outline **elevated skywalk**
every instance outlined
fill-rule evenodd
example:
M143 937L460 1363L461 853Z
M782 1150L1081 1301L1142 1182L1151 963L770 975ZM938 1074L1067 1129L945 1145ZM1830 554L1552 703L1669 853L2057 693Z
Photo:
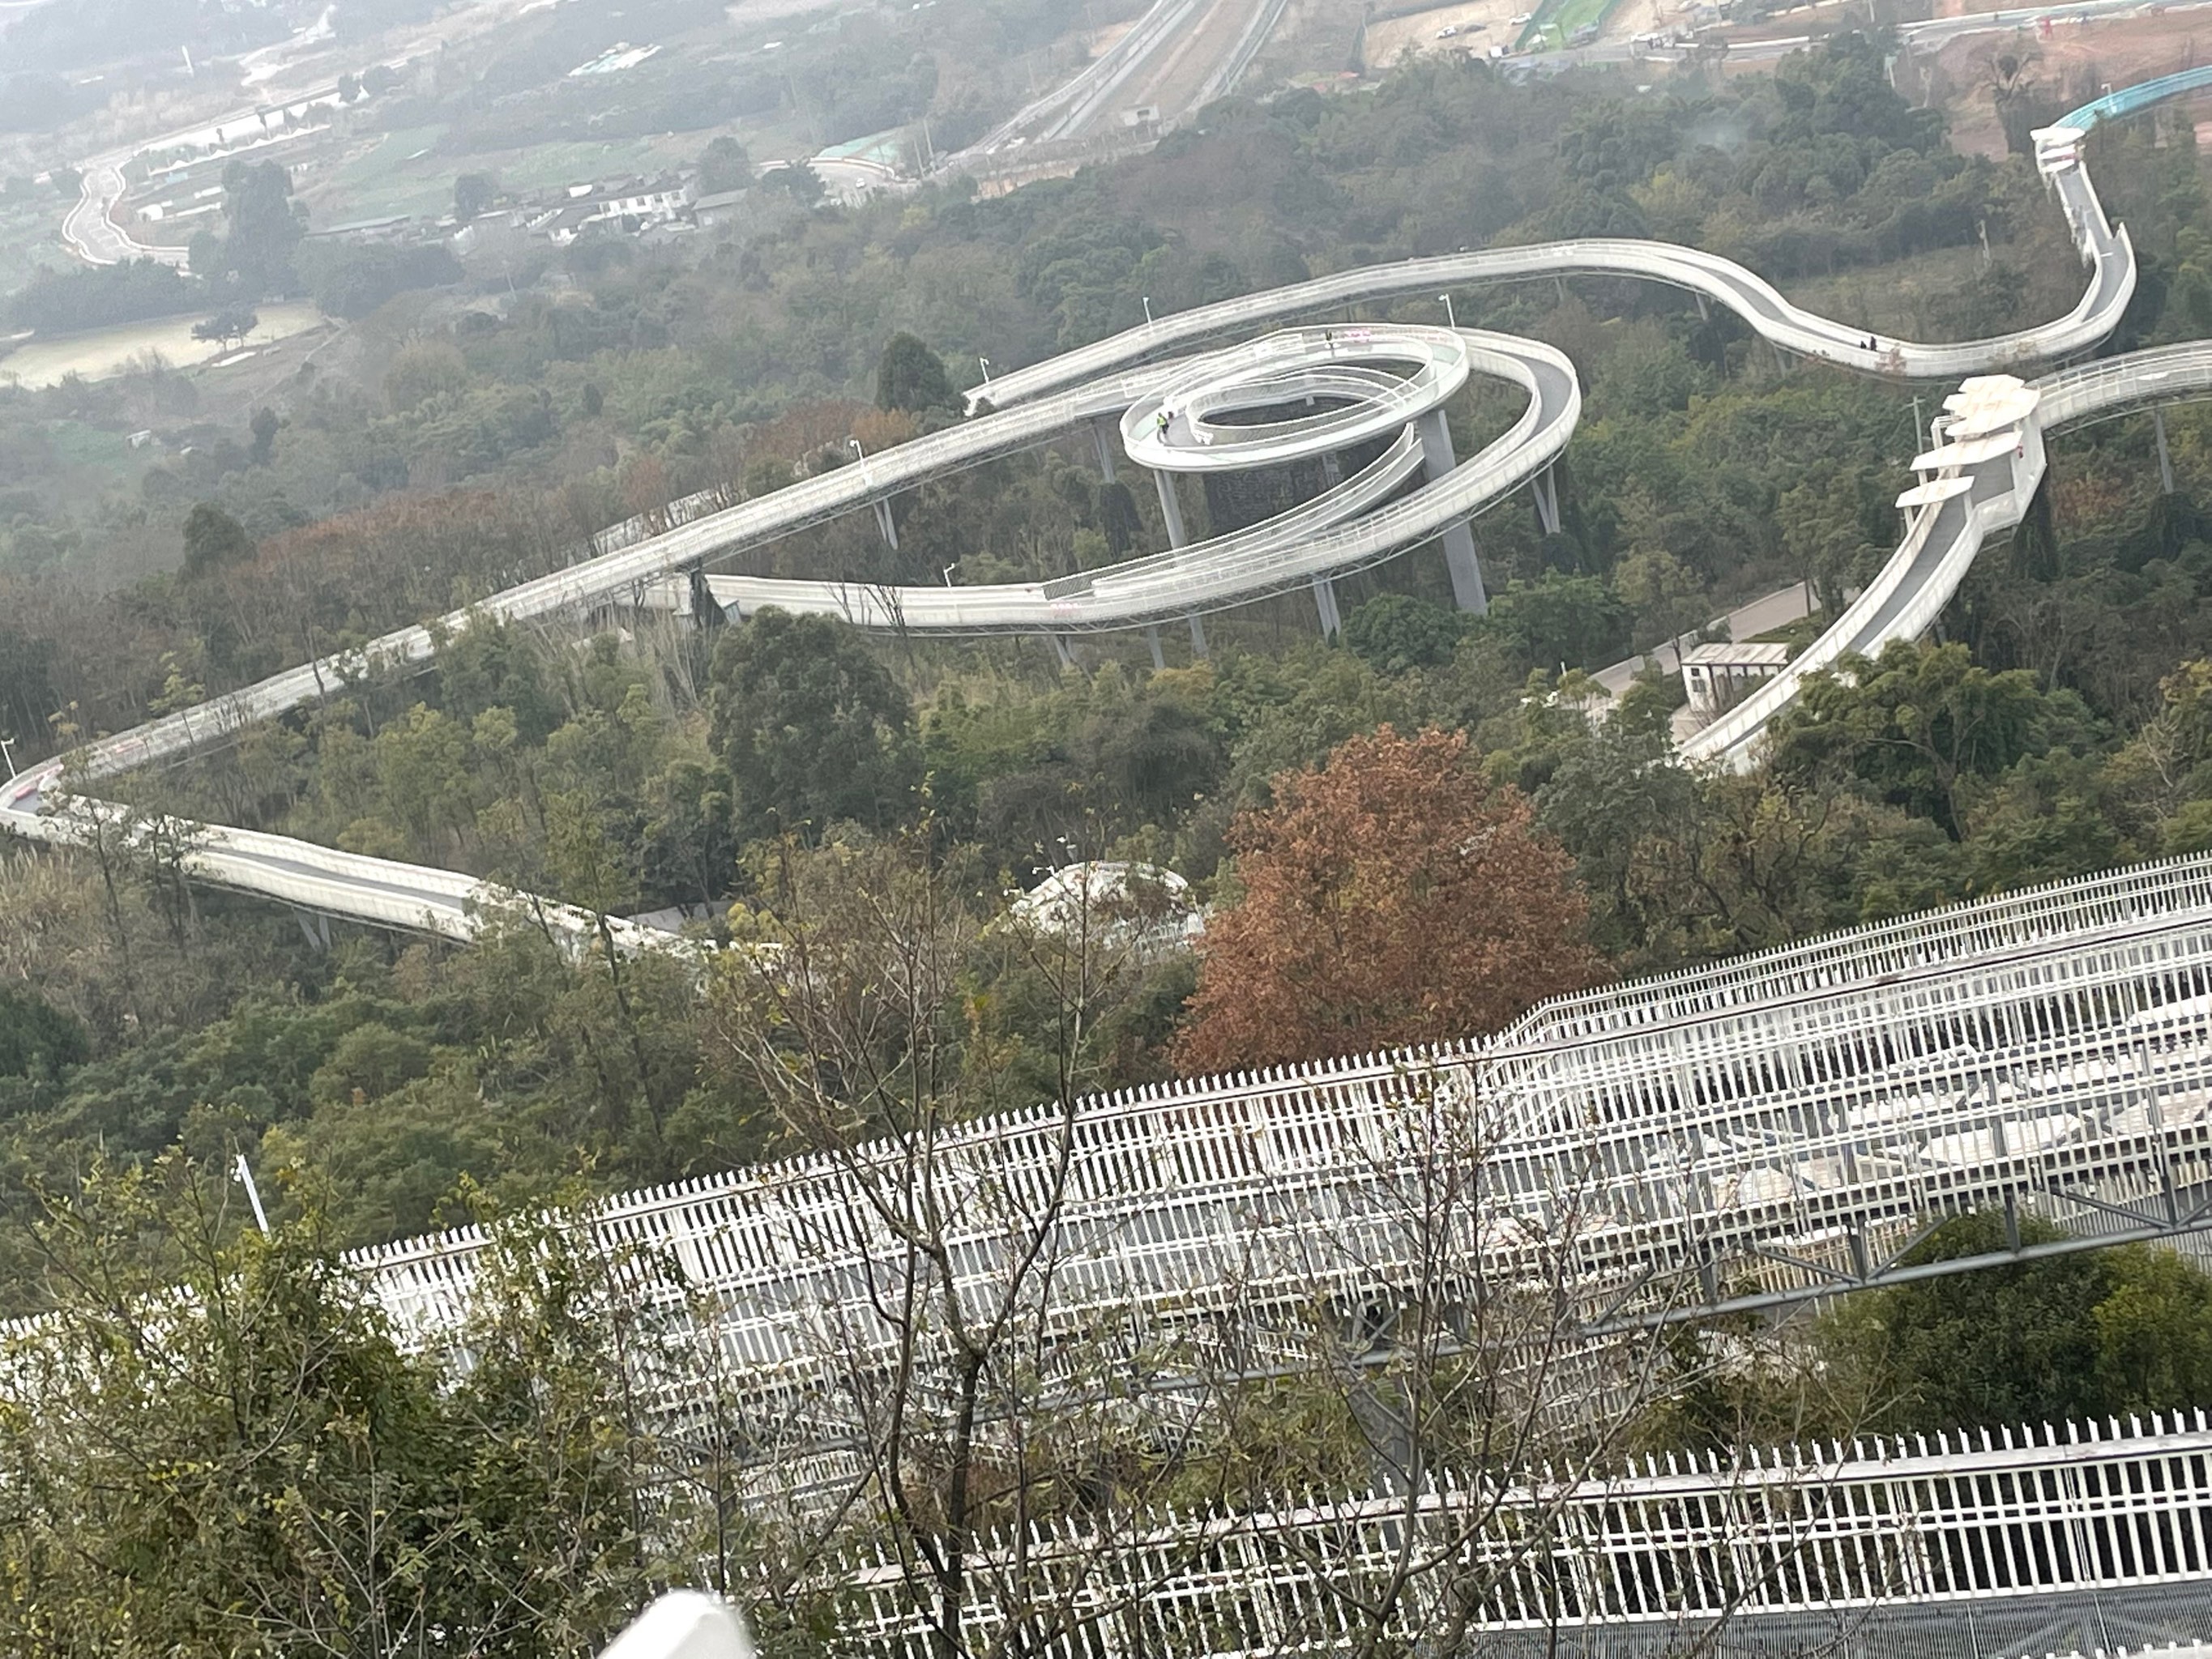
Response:
M1586 273L1632 276L1675 284L1730 307L1776 347L1881 374L1944 378L2077 355L2109 334L2133 292L2136 264L2125 232L2111 228L2078 158L2051 154L2045 169L2089 272L2081 299L2065 318L1987 340L1939 346L1882 339L1802 311L1756 276L1717 256L1654 242L1597 240L1481 251L1370 267L1180 313L991 382L995 411L733 507L702 513L657 534L635 526L601 538L607 550L431 623L393 631L361 651L321 659L79 750L68 797L58 763L0 786L0 825L35 839L67 842L95 832L78 799L119 770L165 762L306 702L366 667L420 663L478 614L519 619L669 600L666 584L713 557L872 505L923 482L1119 416L1156 390L1174 368L1156 361L1225 334L1349 306L1487 281ZM719 602L738 611L763 604L837 614L866 629L957 634L1148 626L1328 579L1445 535L1490 502L1538 477L1572 432L1581 396L1563 356L1540 343L1453 329L1470 367L1521 384L1530 404L1507 437L1376 511L1338 522L1331 507L1279 526L1053 583L963 588L711 580ZM337 915L467 938L488 891L445 873L191 826L190 866L202 878ZM1860 644L1925 625L1978 539L2025 505L1976 483L1971 500L1937 516L1898 579L1899 605ZM1747 704L1692 750L1699 757L1743 764L1764 726ZM2130 111L2205 84L2187 75L2130 90ZM549 907L545 913L580 939L597 931L591 921ZM1454 563L1454 585L1480 599L1471 555ZM2123 108L2108 99L2069 117L2088 125Z

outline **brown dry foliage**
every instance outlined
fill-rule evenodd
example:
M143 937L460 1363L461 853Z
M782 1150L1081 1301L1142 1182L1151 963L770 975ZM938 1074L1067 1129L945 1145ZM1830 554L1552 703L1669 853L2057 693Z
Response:
M1542 999L1589 987L1605 975L1605 963L1585 940L1587 902L1566 854L1534 830L1531 803L1510 787L1490 787L1469 764L1466 736L1429 729L1407 740L1387 726L1340 744L1321 769L1279 776L1273 808L1242 813L1231 831L1243 897L1211 920L1200 949L1200 978L1174 1057L1186 1072L1218 1071L1455 1038L1498 1030Z

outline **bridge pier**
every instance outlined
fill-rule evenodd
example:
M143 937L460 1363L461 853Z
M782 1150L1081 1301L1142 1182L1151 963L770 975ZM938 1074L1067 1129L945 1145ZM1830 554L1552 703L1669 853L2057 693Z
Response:
M329 917L325 915L304 910L295 908L295 919L310 948L319 953L326 953L332 948Z
M895 552L898 548L898 541L889 500L880 499L872 504L878 527L889 548Z
M695 625L702 630L708 630L736 620L734 605L726 610L716 599L708 581L702 562L694 562L687 571L690 611Z
M1207 641L1200 616L1194 611L1188 617L1193 653L1194 659L1205 659L1208 654Z
M1063 670L1073 668L1076 665L1070 645L1061 635L1047 630L1040 635L1049 646L1054 653L1057 666Z
M1553 467L1548 465L1530 482L1540 526L1547 535L1560 533L1562 520L1558 498L1556 479Z
M1456 607L1462 611L1481 616L1487 611L1486 593L1469 525L1464 520L1446 528L1440 537ZM1437 408L1420 417L1419 430L1426 480L1438 482L1457 465L1444 411Z
M1332 579L1324 574L1317 574L1312 578L1312 586L1316 599L1322 632L1325 640L1336 637L1341 633L1341 617Z
M1146 631L1152 657L1153 668L1156 672L1164 670L1166 665L1161 638L1158 626L1150 626Z
M1710 307L1708 296L1700 291L1693 295L1702 321L1710 321Z
M1178 549L1187 545L1188 539L1179 498L1175 487L1174 475L1165 471L1157 471L1153 473L1166 526L1170 547Z
M1091 423L1091 431L1103 480L1108 483L1116 480L1116 431L1109 422L1095 421Z
M2176 492L2162 407L2154 406L2153 410L2157 453L2162 494L2171 495Z

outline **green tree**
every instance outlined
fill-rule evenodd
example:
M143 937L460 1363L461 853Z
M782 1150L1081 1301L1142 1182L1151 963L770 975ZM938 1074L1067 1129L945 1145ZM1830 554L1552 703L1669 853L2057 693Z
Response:
M712 742L735 783L741 832L750 838L848 819L872 828L887 827L909 814L921 769L910 705L884 665L848 624L821 616L796 617L771 608L724 636L713 664Z
M465 222L480 216L490 207L497 194L495 183L489 174L479 171L458 174L453 185L453 204L456 218Z
M1887 800L1942 824L1956 839L1965 833L1965 786L2005 772L2024 757L2040 752L2069 727L2085 732L2093 724L2084 706L2070 693L2044 694L2027 671L1991 672L1975 664L1963 644L1925 647L1902 641L1891 643L1876 661L1846 657L1834 670L1810 676L1797 698L1770 727L1771 764L1778 775L1806 780L1832 768L1861 779Z
M26 992L0 987L0 1078L54 1073L87 1060L90 1052L87 1034L79 1021Z
M248 452L251 464L265 467L272 462L274 444L280 428L280 421L273 409L264 406L256 411L249 423L252 441Z
M716 137L706 146L699 163L698 187L702 194L716 194L743 189L752 182L751 161L743 144L732 136L726 134Z
M228 1176L170 1156L143 1172L92 1168L75 1196L47 1194L28 1225L56 1298L45 1321L9 1344L6 1408L0 1411L0 1647L13 1653L157 1651L177 1656L377 1655L428 1650L464 1630L471 1652L514 1659L596 1650L665 1578L687 1576L717 1535L671 1481L623 1367L656 1340L612 1292L617 1264L568 1229L502 1224L479 1261L480 1306L458 1339L471 1364L401 1346L356 1272L341 1259L312 1191L275 1185L272 1233L256 1231ZM161 1309L158 1340L148 1341L148 1310Z
M215 315L194 325L191 332L193 339L222 344L225 349L233 349L234 343L242 344L245 338L258 324L258 316L249 305L228 306Z
M224 252L229 265L250 293L256 295L288 289L293 282L292 257L304 234L303 212L292 198L289 170L276 161L252 163L234 159L222 174L224 217L228 229Z
M1455 614L1432 602L1407 594L1383 594L1358 606L1344 620L1345 645L1380 673L1396 674L1418 667L1437 665L1450 660L1462 631Z
M1821 1339L1832 1363L1865 1376L1887 1428L1907 1430L2042 1423L2212 1406L2212 1277L2161 1247L2131 1245L2060 1255L1921 1279L1850 1299L1824 1322ZM1948 1220L1905 1259L1911 1267L2001 1253L2008 1247L2002 1217L1979 1212ZM2019 1241L2030 1246L2063 1241L2063 1231L2030 1217L2021 1218Z
M1615 659L1628 647L1629 609L1605 580L1593 576L1567 575L1552 570L1534 582L1512 581L1504 592L1493 596L1490 609L1480 625L1483 632L1509 642L1528 665L1549 672L1562 665L1595 668Z
M820 177L807 161L799 161L769 168L758 179L762 189L787 195L800 204L811 205L822 200L825 191Z
M933 410L958 410L963 404L941 359L925 343L910 333L895 333L886 343L879 358L875 399L879 408L918 413Z
M213 503L202 502L193 506L184 526L184 573L188 579L204 576L221 568L251 559L255 550L254 542L238 521Z

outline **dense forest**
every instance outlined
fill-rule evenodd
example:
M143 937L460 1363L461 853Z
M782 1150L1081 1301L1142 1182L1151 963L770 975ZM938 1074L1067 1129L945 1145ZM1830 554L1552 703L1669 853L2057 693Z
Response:
M2177 491L2161 494L2147 422L2119 421L2063 441L2030 521L1984 556L1933 642L1817 681L1748 776L1686 769L1666 737L1681 685L1655 672L1594 720L1587 672L1701 625L1722 606L1804 579L1831 611L1887 557L1918 415L1910 392L1777 360L1729 319L1632 283L1583 280L1457 295L1458 316L1557 342L1587 387L1558 534L1510 503L1474 526L1496 601L1480 620L1458 616L1430 552L1345 580L1342 638L1317 639L1308 604L1281 599L1211 623L1214 650L1156 671L1140 643L1087 641L1068 669L1032 643L886 644L823 619L601 617L582 637L477 620L408 677L363 660L316 702L173 771L122 785L143 827L69 856L0 848L0 1302L98 1321L86 1291L125 1236L197 1238L179 1271L319 1285L343 1248L804 1149L736 968L763 941L942 939L947 964L926 1018L963 1111L1501 1025L1542 994L2212 843L2212 531L2191 496L2212 489L2212 421L2168 416ZM736 232L678 253L591 239L491 282L363 304L362 374L302 374L283 398L86 509L42 487L64 427L195 416L192 384L163 374L0 396L0 726L23 761L471 600L580 555L597 532L700 489L737 501L961 417L958 387L1168 310L1381 258L1577 234L1663 235L1865 303L1869 326L1935 338L2000 331L2071 304L2079 267L2028 163L1965 158L1885 83L1879 42L1844 35L1759 78L1635 91L1598 76L1509 84L1480 65L1419 64L1363 95L1228 101L1149 156L983 201L953 185L856 209L776 200ZM1805 1332L1810 1369L1781 1375L1681 1360L1689 1384L1632 1427L1644 1445L2212 1404L2205 1279L2166 1255L2125 1250L1884 1291ZM908 582L1046 577L1160 544L1157 508L1068 447L993 463L901 499L895 552L863 515L736 555L741 569ZM281 910L181 879L194 816L448 866L615 915L677 910L720 953L575 957L520 897L469 950L340 927L328 943ZM2212 331L2212 204L2186 120L2100 131L2092 165L2144 264L2118 349ZM611 1443L559 1469L522 1455L520 1327L487 1333L489 1364L456 1396L310 1298L293 1310L323 1351L378 1367L423 1425L422 1491L435 1491L465 1417L503 1425L499 1481L520 1514L570 1476L629 1480ZM1178 876L1213 918L1195 954L1146 921L1079 980L1012 915L1049 872L1079 859L1131 860ZM1356 890L1389 924L1290 971L1309 986L1388 962L1371 1003L1273 982L1304 905ZM1431 879L1437 848L1477 833L1530 937L1497 941L1498 908ZM211 1171L242 1155L266 1176L277 1239L245 1237L234 1206L195 1235ZM611 1607L662 1569L626 1535L588 1564ZM1518 413L1493 391L1451 411L1465 454ZM1441 962L1475 963L1441 999L1419 982ZM490 1606L499 1585L453 1581L453 1606ZM843 1132L884 1127L882 1103L854 1100ZM1972 1218L1922 1247L1965 1253ZM71 571L141 567L103 591Z

